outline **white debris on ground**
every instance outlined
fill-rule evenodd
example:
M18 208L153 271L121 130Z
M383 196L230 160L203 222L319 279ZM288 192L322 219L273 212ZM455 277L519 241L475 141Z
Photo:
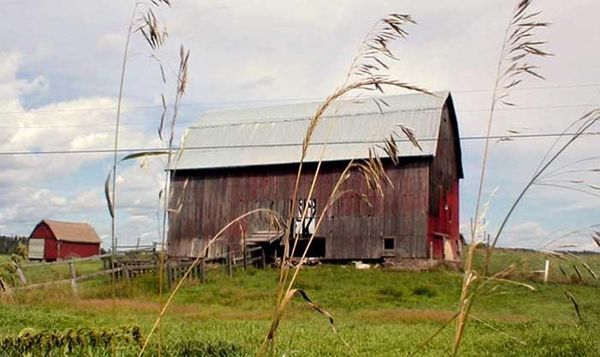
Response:
M370 269L371 267L371 265L370 264L362 263L362 261L355 261L351 262L353 263L356 269L361 270Z

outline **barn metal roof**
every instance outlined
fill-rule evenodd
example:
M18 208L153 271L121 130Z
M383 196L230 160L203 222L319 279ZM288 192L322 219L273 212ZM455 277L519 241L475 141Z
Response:
M189 127L184 139L184 149L179 160L173 167L178 170L218 168L297 163L301 153L301 144L309 122L320 103L316 102L261 108L207 112ZM322 161L332 161L367 158L369 148L381 143L395 130L400 157L433 157L436 151L443 107L447 101L451 101L449 91L441 91L433 95L417 94L400 95L383 97L390 107L382 105L383 115L373 100L353 101L338 101L327 111L315 132L305 162L318 162L326 145ZM403 125L412 129L422 148L422 152L410 143L398 126ZM386 156L381 148L375 149L382 157Z
M92 226L87 223L66 222L60 221L56 221L44 219L40 224L45 223L53 233L56 239L60 241L64 241L84 243L101 243L101 240Z

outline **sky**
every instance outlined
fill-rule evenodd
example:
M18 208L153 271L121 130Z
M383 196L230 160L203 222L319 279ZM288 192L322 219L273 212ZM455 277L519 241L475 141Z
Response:
M462 138L483 136L502 40L515 2L503 0L469 1L390 1L376 0L282 1L172 0L173 7L156 10L169 35L160 55L165 65L167 84L162 83L159 68L139 33L133 33L126 74L123 117L119 148L159 148L157 129L161 113L161 92L172 104L180 44L191 51L188 89L180 108L176 137L205 111L321 100L341 84L361 41L378 19L390 13L410 14L416 21L407 40L396 42L392 47L399 60L390 67L390 76L432 90L452 91ZM121 63L133 1L2 0L0 7L0 134L0 228L2 234L28 235L40 219L87 221L95 227L108 248L110 240L110 219L104 197L104 182L112 164L111 152L79 154L64 151L112 149ZM543 0L533 5L552 26L539 32L553 56L535 62L546 81L528 79L512 93L517 107L501 108L494 119L493 135L507 135L511 129L523 134L558 133L588 110L600 106L600 29L596 18L600 5L597 0ZM502 247L559 248L561 244L576 244L575 249L599 250L589 236L589 229L600 230L600 198L591 194L547 186L535 186L517 209L499 242ZM158 240L158 194L164 182L164 163L159 159L120 164L117 179L117 234L120 244L150 243ZM489 208L486 215L487 231L493 233L555 138L529 138L492 142L483 200ZM574 181L600 186L600 173L588 171L599 166L600 135L588 135L578 140L555 166L569 165L554 177L554 183ZM461 229L467 236L474 211L483 149L482 140L463 140L462 147L465 176L461 183ZM59 154L24 155L22 152L63 151ZM580 231L555 242L549 243L571 231ZM600 132L598 124L592 131Z

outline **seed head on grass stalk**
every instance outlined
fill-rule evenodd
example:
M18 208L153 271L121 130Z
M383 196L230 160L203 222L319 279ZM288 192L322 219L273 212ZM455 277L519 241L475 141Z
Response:
M477 219L472 228L472 243L468 252L462 291L459 307L453 352L456 355L464 334L464 330L473 302L477 295L486 290L481 288L496 283L515 282L499 278L497 274L487 278L491 255L509 219L530 188L536 185L549 185L542 180L543 175L564 152L593 126L597 124L600 119L600 109L596 109L587 113L567 127L565 132L576 129L566 142L559 143L559 139L550 148L534 172L533 176L526 184L513 203L503 220L492 242L487 248L485 257L483 277L477 278L477 273L471 264L477 248L476 239L477 233L481 224L481 220ZM548 26L548 23L536 21L540 12L529 12L530 1L520 1L513 14L513 18L508 28L501 59L490 114L484 159L482 168L476 213L479 209L479 202L482 190L487 159L489 136L495 105L499 104L514 106L514 103L507 101L511 89L519 85L523 76L531 76L543 79L535 67L526 62L527 58L533 56L546 56L551 55L538 47L546 42L533 39L535 29ZM587 185L586 189L595 189L593 185ZM500 72L505 62L507 68ZM579 312L576 308L579 317Z
M417 24L409 15L391 14L378 21L362 43L348 70L345 82L329 96L325 100L318 108L309 122L303 141L289 215L287 221L284 243L283 255L281 259L279 279L276 290L275 308L270 328L258 352L259 356L275 352L276 333L290 299L298 293L307 301L307 294L293 288L311 245L326 213L336 201L348 195L353 195L370 204L367 195L351 190L344 190L343 187L352 174L360 174L366 182L367 187L383 196L383 186L392 184L375 149L371 148L368 153L368 159L360 161L351 161L339 177L315 225L314 231L309 238L299 261L293 268L291 277L292 260L296 252L299 236L297 232L291 233L294 217L294 209L297 201L303 164L314 133L322 118L334 102L351 94L356 94L356 98L366 92L384 92L385 87L394 87L432 95L428 90L392 78L386 73L389 67L386 61L395 58L389 47L394 40L407 38L405 26ZM390 157L393 162L397 163L398 151L393 132L380 148ZM317 169L312 178L307 200L311 199L315 188L326 146L322 150L321 157L317 164ZM401 130L417 148L421 148L411 129L402 126ZM381 113L388 105L384 99L372 98ZM320 307L317 311L326 316L337 334L332 316ZM301 220L307 216L308 206L301 213ZM293 243L290 247L290 237Z
M141 31L143 35L149 43L152 52L156 52L162 44L164 39L167 35L165 29L158 31L158 22L151 7L166 5L170 6L170 0L150 0L150 3L138 0L135 0L127 32L126 41L123 54L120 77L115 126L113 153L113 165L105 186L105 191L110 217L111 215L111 249L113 265L116 259L116 250L118 244L116 234L116 221L115 212L117 199L116 194L117 175L118 155L119 136L126 70L128 65L131 37L134 32ZM115 307L116 292L115 281L115 276L113 273L111 280L111 294L113 309L113 316L116 312ZM145 5L147 12L146 16L142 15L140 21L140 9ZM112 181L112 187L109 191L109 182Z
M162 46L168 35L167 29L163 26L162 27L154 10L164 5L169 6L171 5L169 0L156 0L142 1L136 0L132 13L129 25L122 64L118 98L114 142L113 166L105 184L105 193L109 210L111 217L111 231L112 251L113 263L116 257L117 240L115 232L116 224L115 214L117 197L116 196L116 187L117 167L118 163L136 157L131 155L119 160L117 159L119 132L121 117L121 109L124 92L125 75L129 57L130 41L133 33L140 33L147 43L150 49L149 56L157 61L159 65L162 79L164 84L166 81L165 73L159 53ZM113 312L114 314L115 297L116 293L114 275L112 277L112 290ZM165 98L163 94L163 114L161 120L161 127L164 120L166 108ZM158 153L144 153L143 156L152 156ZM159 355L161 349L159 344ZM109 187L112 180L112 187ZM168 143L172 145L172 140ZM159 128L159 136L161 131Z
M161 248L159 254L159 270L158 275L159 297L159 316L163 309L163 277L166 260L165 253L165 245L169 215L174 215L179 213L181 204L177 204L175 208L171 208L171 197L170 176L175 173L170 171L173 159L175 128L178 117L180 104L187 88L188 76L188 67L190 51L185 49L182 44L180 48L180 58L177 76L175 97L172 110L172 115L169 121L168 141L167 142L166 153L167 157L165 178L163 190L164 194L162 195L164 199L163 203L162 228L160 237ZM160 330L160 325L161 319L158 319L159 339L159 354L160 354L162 343L162 330ZM161 139L161 134L164 121L164 111L163 113L158 131ZM185 189L187 186L187 180L184 184Z
M150 3L142 1L136 0L131 14L122 61L118 96L114 140L114 146L113 165L111 171L108 176L107 182L112 182L112 186L108 190L109 184L105 185L105 192L109 213L111 217L111 245L113 256L116 252L117 242L115 232L116 184L117 170L117 166L120 161L125 161L118 159L118 149L119 135L126 70L128 65L131 37L135 32L140 32L146 40L150 47L152 58L159 58L155 55L160 49L167 35L166 28L159 29L159 23L152 7L159 7L164 4L170 6L169 0L150 0ZM146 14L140 11L144 6L146 10ZM162 72L162 64L159 63L161 67Z
M415 23L406 15L390 15L376 25L376 31L366 38L361 50L353 62L346 83L326 99L309 123L302 147L300 163L294 191L292 208L296 203L302 165L314 131L323 115L334 101L354 91L383 91L384 87L391 86L431 94L429 91L388 77L377 72L387 67L382 59L378 58L378 53L392 58L388 45L392 39L406 37L406 32L401 28L404 23ZM274 347L275 334L281 318L291 299L296 295L301 295L311 307L328 318L333 325L333 317L317 304L311 301L306 292L292 288L314 236L312 234L300 262L295 268L294 275L288 280L288 274L296 243L290 253L289 240L285 238L284 253L281 266L275 313L270 331L261 349L262 352L266 346ZM341 187L354 171L361 173L371 188L382 194L383 190L380 182L389 183L380 159L375 152L371 151L368 159L363 162L351 161L339 178L323 212L328 210L334 202L346 195L358 193L351 191L342 191ZM163 306L139 354L143 354L152 334L159 328L162 318L175 295L192 269L197 265L202 256L199 256L193 263L181 279ZM280 218L270 210L260 209L245 213L227 224L205 247L205 252L221 236L223 232L240 220L255 213L264 212L271 216L274 222L281 222ZM383 148L386 153L396 159L398 149L392 135ZM294 213L290 212L285 237L289 237ZM414 143L418 143L409 129L402 127L403 132ZM375 104L382 110L381 105L387 105L383 99L374 99ZM312 195L318 174L318 170L313 179L309 196ZM322 222L323 213L316 225L316 231ZM180 76L180 83L185 83L186 76ZM349 82L349 77L358 76L356 80ZM166 225L166 220L163 224L163 232ZM306 217L306 208L302 215ZM298 238L296 235L294 240L295 244ZM168 188L163 191L169 193ZM378 64L369 64L371 61Z
M453 348L453 355L457 355L463 338L465 328L475 296L475 285L481 281L480 276L473 266L473 259L479 245L476 240L477 234L482 224L480 210L488 160L491 131L496 107L500 105L512 107L517 104L509 100L512 90L520 85L526 77L545 78L538 73L538 68L529 61L533 58L550 56L551 54L542 48L547 43L537 38L537 33L539 29L547 27L549 23L538 20L541 12L537 11L531 11L532 0L518 0L506 30L497 67L497 72L488 117L485 144L475 211L475 220L471 229L471 241L466 258L464 275L459 304L459 313L456 319L456 324ZM492 245L486 250L486 263L491 255ZM487 275L485 266L483 276Z

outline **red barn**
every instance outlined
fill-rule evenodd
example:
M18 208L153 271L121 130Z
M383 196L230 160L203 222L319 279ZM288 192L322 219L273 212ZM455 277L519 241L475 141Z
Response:
M29 238L29 258L50 261L75 257L88 257L100 254L100 246L101 240L93 228L88 223L82 223L66 222L47 220L43 220L36 225Z
M173 205L178 205L177 212L169 215L169 255L183 257L199 254L207 241L232 219L254 208L268 208L286 217L290 211L298 212L308 204L309 216L305 222L295 221L294 230L310 234L314 228L314 222L325 213L316 236L314 256L335 260L358 259L458 259L459 225L459 181L463 176L457 119L450 92L437 92L436 96L415 94L384 97L387 106L378 107L368 100L362 102L340 101L327 111L315 132L307 156L300 184L299 207L290 207L303 139L310 118L314 115L319 103L308 103L207 113L188 129L181 158L171 172ZM338 178L350 160L368 158L369 148L374 148L381 157L393 187L387 185L383 199L370 193L372 207L356 196L346 196L324 213L323 208ZM272 235L261 221L254 221L245 230L246 242L272 243L283 237ZM396 132L400 163L396 166L379 147L392 132ZM344 189L367 194L367 185L359 174L354 174L345 185ZM237 250L241 243L240 229L229 229L221 243ZM310 200L306 200L317 163L321 158L323 162L315 190ZM400 130L399 125L410 128L419 141L421 149L411 144Z

